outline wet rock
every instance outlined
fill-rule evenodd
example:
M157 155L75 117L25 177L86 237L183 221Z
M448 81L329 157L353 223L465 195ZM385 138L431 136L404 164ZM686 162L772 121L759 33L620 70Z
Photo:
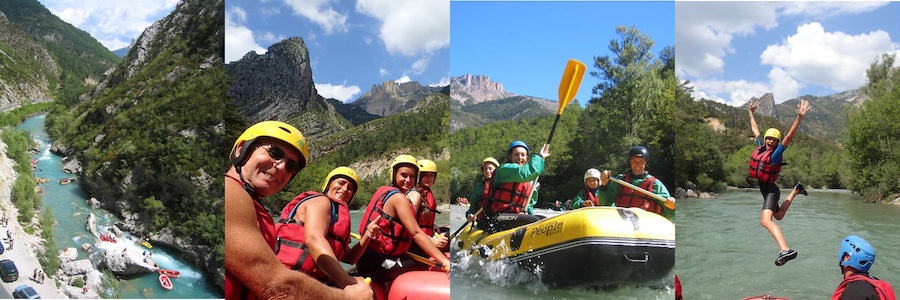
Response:
M62 264L73 261L76 259L78 254L76 249L71 247L68 247L61 251L60 252L59 256L60 262Z
M686 193L686 196L689 197L698 197L696 190L692 189L688 189Z
M717 197L715 194L706 192L704 192L699 195L699 198L704 199L713 199Z
M678 198L684 198L686 195L686 190L680 187L677 187L672 195L673 197Z
M105 255L104 265L115 274L120 275L128 275L149 273L155 271L152 266L152 263L143 263L143 257L138 253L127 253L127 251L108 251Z
M87 259L83 259L81 260L73 261L62 264L60 268L63 274L71 276L74 275L79 275L86 274L89 272L94 270L92 263Z
M96 209L101 207L101 205L102 205L100 201L93 197L86 201L88 205L92 208Z

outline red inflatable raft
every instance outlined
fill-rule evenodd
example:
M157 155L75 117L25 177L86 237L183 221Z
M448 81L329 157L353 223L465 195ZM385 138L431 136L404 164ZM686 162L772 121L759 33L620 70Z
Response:
M375 295L375 300L437 300L450 299L450 285L449 274L441 271L413 271L402 274L393 281L389 292L386 292L381 284L373 283L372 285Z

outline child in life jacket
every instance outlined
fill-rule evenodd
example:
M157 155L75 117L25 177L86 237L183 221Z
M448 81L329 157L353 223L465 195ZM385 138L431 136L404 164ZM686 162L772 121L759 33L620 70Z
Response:
M435 223L436 214L440 213L437 209L437 204L431 189L436 180L437 172L437 166L435 162L430 160L423 159L418 161L419 169L419 178L416 190L421 196L416 199L411 198L413 205L416 209L416 218L421 230L431 237L432 241L437 248L442 251L449 251L449 243L447 235L439 232L436 228ZM413 252L417 254L426 255L416 244L410 246Z
M369 243L356 266L361 274L379 282L390 282L398 276L409 271L421 270L428 268L423 264L419 263L404 255L414 241L425 253L434 258L445 270L449 269L449 259L435 246L430 237L420 228L416 218L416 209L406 194L415 186L419 173L418 161L412 155L400 155L394 159L389 172L391 186L382 186L375 192L366 209L362 219L363 225L373 221L380 227L380 236ZM364 231L366 226L360 226L360 231Z
M470 206L466 213L467 216L475 214L481 208L478 204L480 200L489 197L490 187L494 172L500 164L494 157L486 157L481 163L480 169L483 177L481 179L467 198L463 198L470 204Z
M592 168L585 172L584 177L584 187L571 201L571 209L575 209L583 207L604 206L614 206L614 203L609 203L609 201L601 201L599 194L600 178L601 174L599 170Z
M760 221L762 226L768 230L775 240L780 249L775 265L780 266L797 257L797 251L789 248L779 227L772 219L782 220L797 193L807 195L805 188L798 182L783 203L779 207L780 189L776 183L782 164L782 155L796 133L803 118L810 108L809 101L801 100L798 104L797 110L798 114L786 136L781 141L781 134L778 129L770 128L765 132L764 140L759 140L760 133L753 113L760 103L754 102L748 106L751 129L754 134L758 148L751 153L749 164L749 172L751 177L759 179L759 188L764 200Z
M306 273L322 282L341 288L357 283L340 265L340 261L354 265L370 240L378 234L378 226L372 222L367 228L367 232L353 248L349 249L351 225L349 206L359 187L359 178L356 172L348 167L341 166L331 171L325 178L321 191L308 191L300 194L285 206L282 212L280 221L275 225L276 237L275 252L280 261L288 268Z

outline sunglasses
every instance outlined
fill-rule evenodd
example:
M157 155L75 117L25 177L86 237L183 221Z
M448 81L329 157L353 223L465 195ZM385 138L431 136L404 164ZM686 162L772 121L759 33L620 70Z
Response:
M287 159L285 153L281 148L274 146L270 144L264 144L263 146L268 146L267 151L269 156L278 163L284 162L284 166L287 171L293 174L299 173L300 169L299 163L291 159Z

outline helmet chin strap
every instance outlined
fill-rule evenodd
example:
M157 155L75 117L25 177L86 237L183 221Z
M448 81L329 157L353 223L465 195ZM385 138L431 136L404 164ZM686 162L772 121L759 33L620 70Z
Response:
M242 174L241 167L243 166L235 166L237 172L244 189L256 202L260 197L251 184L244 179Z

